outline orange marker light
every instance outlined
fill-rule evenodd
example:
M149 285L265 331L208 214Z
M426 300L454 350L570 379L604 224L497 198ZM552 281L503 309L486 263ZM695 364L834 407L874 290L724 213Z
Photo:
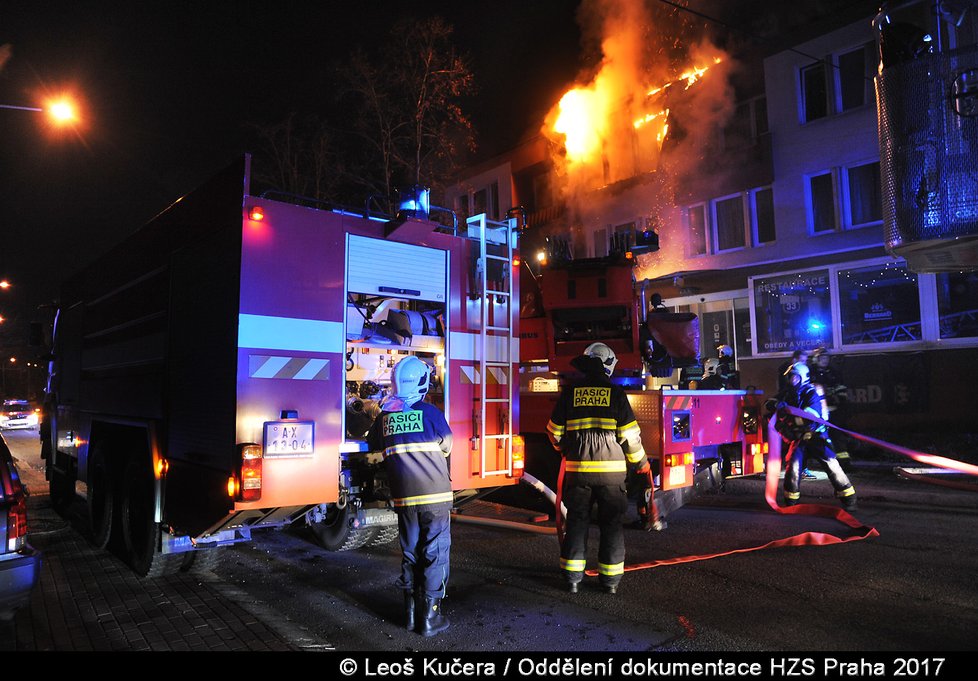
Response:
M264 219L264 212L262 206L252 206L249 210L248 216L251 220L260 221Z

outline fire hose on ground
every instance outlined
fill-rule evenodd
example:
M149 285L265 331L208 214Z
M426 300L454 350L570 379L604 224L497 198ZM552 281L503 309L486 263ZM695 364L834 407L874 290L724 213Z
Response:
M776 499L781 471L781 437L774 427L774 418L768 421L768 438L769 448L766 464L765 498L770 508L779 514L818 517L834 520L850 528L853 533L841 537L825 532L804 532L760 545L709 554L682 556L624 566L626 572L712 559L724 556L786 546L821 546L851 542L879 536L877 529L863 524L844 509L822 504L804 503L788 507L779 506ZM555 506L556 528L545 527L499 519L456 516L457 521L528 531L543 534L556 534L561 542L564 536L563 527L566 509L561 500L565 463L562 458L555 492L529 473L524 472L521 479L548 498ZM923 453L847 430L796 408L784 407L787 413L840 431L858 440L898 453L921 463L978 477L978 466L944 457ZM654 499L654 483L650 470L645 530L664 529L665 521L660 515ZM949 487L978 492L978 485L934 481ZM925 477L907 472L900 472L905 478L918 479ZM597 576L597 570L586 570L588 576Z
M768 438L769 448L766 471L765 498L770 508L778 513L788 515L803 515L833 519L852 529L854 533L843 537L824 532L805 532L761 545L711 554L684 556L624 566L626 572L690 562L706 560L723 556L785 546L816 546L837 544L861 540L880 535L876 529L863 524L843 509L822 504L800 504L789 507L779 507L776 498L781 469L781 437L774 428L774 418L768 422ZM978 466L947 458L924 453L846 430L798 409L786 407L788 413L841 431L857 439L903 455L922 463L971 475L978 476ZM598 571L588 570L586 574L594 577Z

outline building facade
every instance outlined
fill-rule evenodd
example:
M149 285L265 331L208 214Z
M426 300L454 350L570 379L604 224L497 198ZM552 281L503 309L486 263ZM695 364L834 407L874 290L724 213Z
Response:
M510 206L524 206L527 222L523 252L530 265L547 238L564 237L576 256L600 257L649 228L658 233L659 251L638 257L636 273L672 310L699 315L702 358L712 357L721 343L733 347L742 384L774 394L779 369L795 349L827 348L846 386L852 427L972 429L972 396L978 369L978 268L938 272L916 272L886 248L875 79L879 69L879 17L868 16L745 63L733 102L719 126L682 132L707 139L695 164L670 165L668 140L656 169L597 186L571 200L560 193L561 179L552 143L542 136L528 140L516 150L472 170L446 197L461 215L485 211L500 218ZM919 28L931 36L931 50L975 45L974 13L933 13L930 3L906 3L900 15L883 18ZM665 192L661 176L672 168L672 181Z

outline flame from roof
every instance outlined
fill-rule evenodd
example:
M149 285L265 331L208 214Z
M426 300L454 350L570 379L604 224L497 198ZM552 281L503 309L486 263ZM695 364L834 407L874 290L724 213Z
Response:
M600 153L608 132L609 122L613 115L613 108L617 103L612 96L614 88L610 87L599 77L590 85L571 88L561 98L557 108L558 112L552 126L552 131L563 136L564 147L569 161L579 164L585 164L595 160ZM684 91L699 81L712 65L722 63L722 58L714 57L711 64L691 67L672 80L646 91L645 98L650 99L663 94L675 85L684 84ZM655 122L659 126L655 138L660 148L668 131L669 108L664 108L648 113L632 122L633 128L637 130Z

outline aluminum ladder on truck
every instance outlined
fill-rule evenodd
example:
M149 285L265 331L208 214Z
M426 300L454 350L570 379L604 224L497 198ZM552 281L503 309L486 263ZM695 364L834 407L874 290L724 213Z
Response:
M519 300L514 294L514 275L512 271L515 231L515 220L489 221L484 213L466 219L468 236L479 241L479 259L477 265L477 284L479 288L481 311L480 331L477 346L477 365L479 378L480 414L479 440L480 452L480 474L482 478L499 475L513 475L513 387L516 346L513 333ZM494 445L493 450L498 454L500 446L505 447L505 467L489 469L486 453L490 444ZM505 423L490 423L487 417L490 404L499 405L506 413ZM489 396L490 375L496 380L497 385L503 385L504 398ZM490 279L490 270L501 273L498 279Z

